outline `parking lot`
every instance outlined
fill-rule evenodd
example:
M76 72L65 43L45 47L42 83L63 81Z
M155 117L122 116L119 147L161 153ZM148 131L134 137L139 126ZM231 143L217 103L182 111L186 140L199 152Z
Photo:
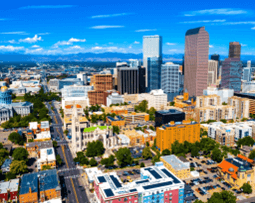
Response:
M3 144L10 144L12 143L8 140L8 136L10 135L11 132L12 134L12 131L9 131L5 132L0 132L0 142Z
M199 198L201 200L205 202L209 199L214 192L220 192L224 190L232 191L236 196L240 196L241 195L241 191L236 189L233 189L231 185L230 185L226 182L220 179L220 178L217 174L217 166L218 164L214 162L209 158L198 159L196 158L187 158L187 160L191 163L190 165L195 168L195 170L199 172L199 177L195 177L189 178L185 180L184 181L191 186L194 191L195 196Z

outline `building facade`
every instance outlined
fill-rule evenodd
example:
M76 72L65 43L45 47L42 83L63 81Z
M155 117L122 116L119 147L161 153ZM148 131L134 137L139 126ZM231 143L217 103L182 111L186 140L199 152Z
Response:
M232 89L224 89L220 88L208 87L207 89L203 90L203 95L207 96L210 95L216 95L220 96L221 100L221 102L229 103L228 102L228 98L234 96L234 90Z
M161 66L161 88L168 96L168 101L172 101L174 97L180 94L181 90L181 74L179 70L179 64L167 63L162 65Z
M175 109L168 109L170 110L166 110L156 111L155 114L155 126L156 128L168 123L172 121L177 122L183 122L181 121L185 120L185 113L177 110Z
M139 93L139 72L138 68L134 67L134 68L129 67L127 68L118 68L117 71L118 83L117 81L118 90L120 93L121 94L127 93L130 94L134 94Z
M184 203L184 183L164 166L162 162L157 162L155 166L141 168L141 179L131 182L127 184L123 184L116 172L112 172L107 174L103 174L95 175L94 185L97 202L103 203L108 202L116 203L135 202L140 202L147 203L151 202L178 203Z
M108 95L106 99L107 101L107 106L110 106L112 104L120 104L124 103L124 99L122 95L120 95L117 93L113 93L109 95Z
M171 150L171 146L176 140L180 143L184 143L184 141L187 141L191 143L195 143L195 142L200 140L200 124L196 122L192 121L182 121L182 123L169 122L171 123L169 124L163 125L162 127L158 127L156 130L157 137L156 138L156 145L159 150L162 151L165 149L167 149Z
M230 42L229 45L229 58L236 58L240 59L241 51L241 46L239 42Z
M62 95L62 99L64 99L72 97L88 97L88 91L89 91L93 90L93 86L76 85L72 85L70 86L64 86L61 91Z
M158 57L148 57L147 60L147 81L148 85L147 88L147 92L149 92L153 90L161 89L161 69L162 59Z
M250 103L249 99L245 98L242 98L235 96L228 98L228 104L235 107L236 109L236 116L241 119L244 118L249 118L249 111Z
M213 84L216 85L217 80L217 76L218 72L217 74L218 68L218 61L213 60L209 60L208 63L208 84L207 82L208 86L209 86Z
M189 95L194 96L200 96L203 94L203 90L207 88L208 70L208 65L209 43L209 35L207 31L205 31L205 27L201 27L199 28L191 29L186 32L185 39L185 58L184 63L185 61L184 78L184 89L188 91Z
M148 87L148 58L150 57L154 57L158 58L159 63L162 59L162 37L158 35L153 35L155 36L143 36L143 66L145 67L146 71L146 87ZM159 66L161 65L160 63Z

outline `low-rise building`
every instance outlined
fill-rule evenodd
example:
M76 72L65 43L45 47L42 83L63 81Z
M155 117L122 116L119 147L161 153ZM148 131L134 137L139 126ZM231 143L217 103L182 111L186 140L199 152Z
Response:
M207 96L210 95L216 95L220 96L221 100L221 102L229 103L228 102L228 98L229 98L233 96L234 96L234 90L232 89L225 89L213 87L207 87L207 89L203 90L203 95Z
M162 156L160 157L160 161L162 161L165 167L170 171L176 176L181 179L185 179L190 177L190 163L188 162L182 162L179 158L174 155L170 155L166 156Z
M253 93L234 93L234 96L241 98L245 98L249 100L249 113L251 114L255 114L255 94Z
M35 173L24 174L21 179L19 195L19 202L22 203L32 203L30 202L36 203L43 202L47 200L54 200L61 199L61 187L60 187L58 175L56 169L52 169L54 170L48 170L42 171Z
M237 157L224 159L218 166L219 173L221 177L222 178L227 182L233 186L238 188L242 187L244 183L249 183L253 189L255 186L255 165L254 161L242 155L238 155Z
M145 113L137 113L133 112L129 114L122 114L121 117L125 120L125 124L136 123L149 121L149 114Z
M124 134L128 137L130 141L130 145L132 146L143 145L145 146L147 142L152 146L156 137L156 133L155 132L153 133L149 131L143 132L139 130L138 131L134 129L132 130L128 130L124 131Z
M38 122L30 122L29 125L29 131L27 133L27 139L34 139L35 142L40 142L44 141L51 140L51 135L50 130L49 121L41 121L40 125Z
M129 137L123 134L118 134L117 136L118 140L118 144L121 146L129 146L130 145L130 141Z
M235 107L236 111L236 117L241 118L239 119L245 118L249 118L249 111L250 103L249 99L245 98L237 97L238 96L234 96L228 99L228 104Z
M156 111L155 116L155 127L159 127L172 121L177 122L183 122L181 121L185 120L185 113L177 110L175 109L168 109L170 110L166 110Z
M3 174L9 172L10 172L10 166L12 162L12 159L5 159L5 160L1 167L1 170Z
M37 167L38 171L43 169L44 166L50 166L52 168L56 168L56 158L55 154L54 149L53 147L49 148L40 149L40 151L38 155L37 163Z
M107 100L106 105L109 106L112 104L119 104L124 103L124 99L122 95L120 95L117 93L113 93L109 95L108 95L106 99Z
M242 154L247 157L250 155L251 151L253 151L255 149L255 145L251 146L253 147L247 146L241 146L241 148L239 148L239 150L241 153Z
M107 115L109 112L110 114L115 113L117 115L127 114L133 112L134 112L134 107L131 105L125 105L121 106L116 106L108 107L104 106L102 107Z
M19 179L12 179L12 180L0 183L0 201L3 202L9 202L9 201L13 202L17 202L18 198L19 183Z
M148 167L140 169L141 173L141 179L125 184L122 183L122 182L115 172L108 173L96 175L94 177L94 185L97 202L103 203L106 202L143 202L147 203L155 201L156 202L173 202L184 203L184 183L164 166L162 162L158 162L155 166Z
M157 136L156 137L156 145L159 150L162 151L165 149L170 149L171 151L171 146L175 141L179 141L179 143L184 143L184 141L187 141L191 143L195 143L195 142L200 140L200 124L196 122L192 121L183 121L181 122L171 122L162 126L157 128L156 131Z
M28 151L29 155L29 156L34 157L38 156L39 153L41 149L52 148L53 146L52 142L50 139L49 141L39 142L30 142L26 144L25 145L25 149Z

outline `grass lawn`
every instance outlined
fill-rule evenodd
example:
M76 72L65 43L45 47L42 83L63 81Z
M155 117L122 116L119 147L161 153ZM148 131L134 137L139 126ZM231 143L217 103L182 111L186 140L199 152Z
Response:
M17 96L16 98L11 101L14 102L21 102L19 101L23 102L26 100L24 100L24 96Z

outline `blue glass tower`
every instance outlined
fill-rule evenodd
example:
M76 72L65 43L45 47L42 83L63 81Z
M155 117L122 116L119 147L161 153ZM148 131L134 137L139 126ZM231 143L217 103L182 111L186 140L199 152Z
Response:
M148 79L148 83L147 92L151 92L149 91L156 89L160 89L161 87L161 67L162 61L161 57L151 57L147 58L147 63Z

